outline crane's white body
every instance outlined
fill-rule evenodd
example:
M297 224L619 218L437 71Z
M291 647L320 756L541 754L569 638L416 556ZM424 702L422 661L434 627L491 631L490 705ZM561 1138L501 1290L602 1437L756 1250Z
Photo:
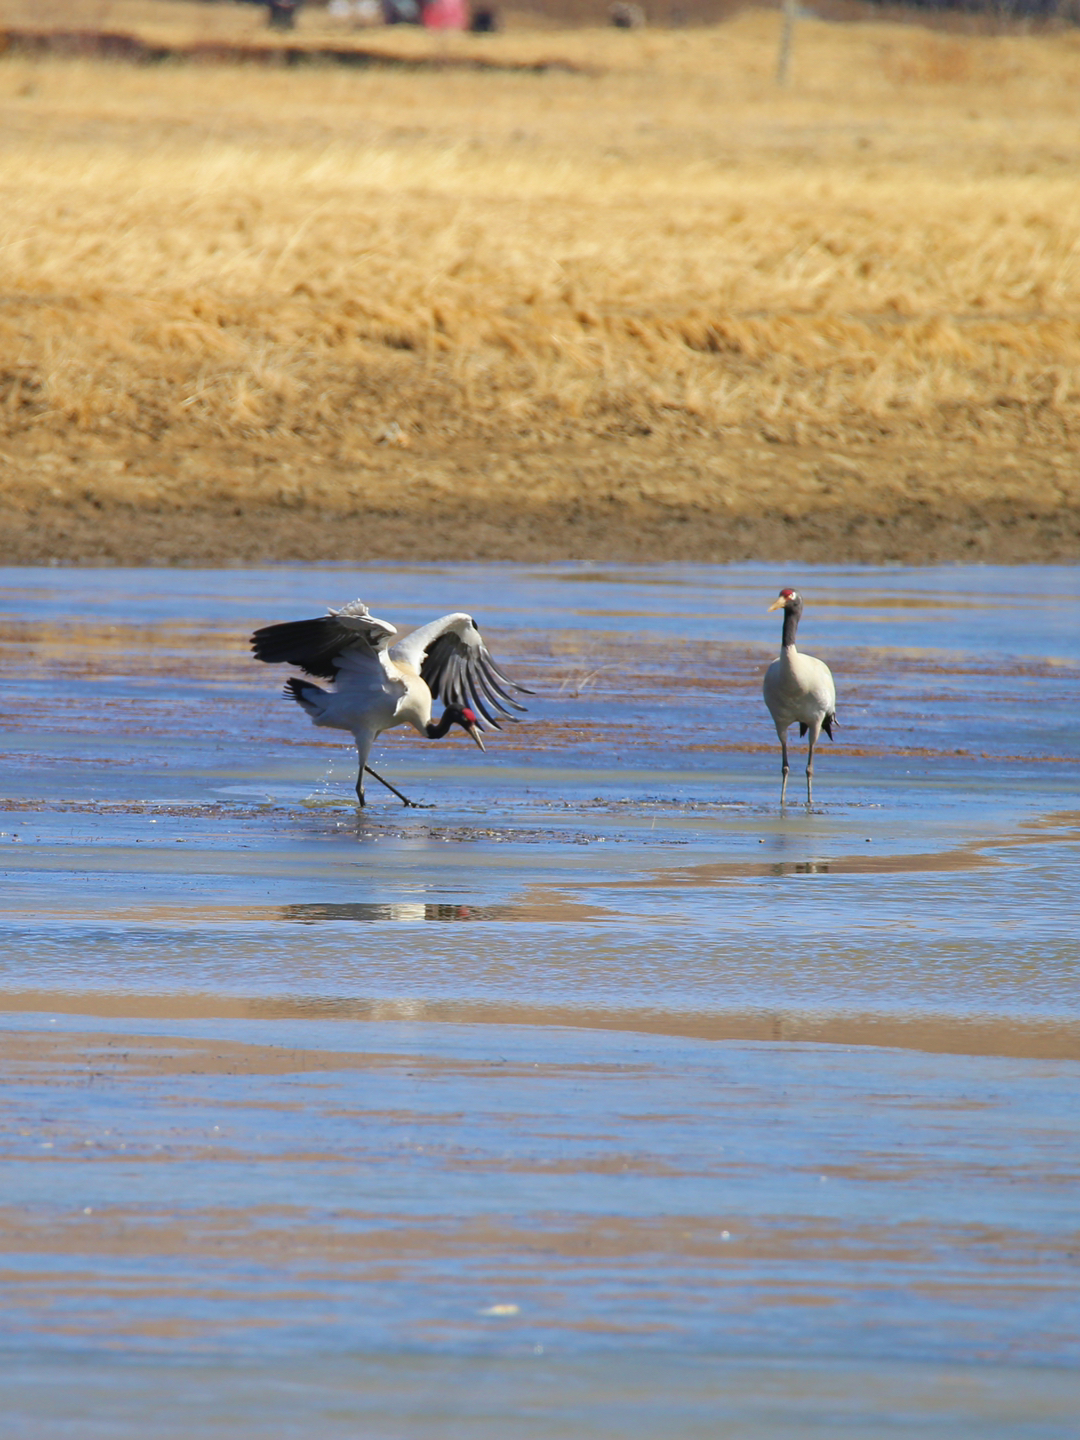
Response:
M473 622L466 613L451 613L418 629L391 648L387 648L396 628L386 625L386 633L378 637L375 647L344 650L338 659L333 690L326 690L314 685L305 686L299 702L316 726L347 731L354 736L362 776L376 738L385 731L407 723L423 736L432 717L433 693L416 668L431 641L448 632L463 635Z
M782 740L792 723L804 724L814 734L815 744L825 717L835 712L836 698L835 685L829 667L817 658L799 653L793 645L784 648L780 656L769 665L763 681L763 697Z
M782 749L782 780L781 805L785 803L789 764L787 734L791 725L797 723L806 731L808 739L807 778L807 804L812 803L813 753L823 728L831 735L831 725L835 718L836 696L835 684L829 667L817 658L798 652L794 640L794 633L802 606L798 596L791 592L793 600L798 603L798 610L792 620L785 616L785 636L791 635L789 643L783 644L779 657L770 664L763 679L763 698L773 720ZM778 602L771 609L780 608Z

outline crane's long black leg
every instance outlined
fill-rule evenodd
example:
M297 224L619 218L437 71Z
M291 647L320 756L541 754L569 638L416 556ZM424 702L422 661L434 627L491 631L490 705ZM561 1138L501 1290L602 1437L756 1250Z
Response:
M782 776L781 807L785 805L786 788L789 772L789 767L788 750L786 736L781 736L782 754Z
M807 804L809 807L812 803L813 750L814 752L814 742L812 736L808 745L808 757L806 770L807 790Z
M402 792L376 772L370 765L365 765L364 769L400 799L406 808L435 808L433 804L425 804L418 802L414 802L404 796ZM360 798L360 804L364 803L362 792L358 781L358 794Z

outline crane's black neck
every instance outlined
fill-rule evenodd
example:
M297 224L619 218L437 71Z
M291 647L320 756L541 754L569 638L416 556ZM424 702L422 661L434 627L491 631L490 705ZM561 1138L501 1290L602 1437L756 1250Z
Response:
M802 601L798 599L795 603L785 607L782 640L782 648L795 647L796 634L802 611Z
M438 722L432 721L427 723L426 730L427 737L431 739L438 739L444 737L454 723L460 723L463 717L460 711L453 707L446 707Z

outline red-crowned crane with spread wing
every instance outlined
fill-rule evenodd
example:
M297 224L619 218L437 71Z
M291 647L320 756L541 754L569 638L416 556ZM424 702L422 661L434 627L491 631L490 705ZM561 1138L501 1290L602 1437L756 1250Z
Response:
M509 678L493 660L471 616L455 612L424 625L391 646L396 627L371 615L364 602L354 601L324 616L263 627L252 636L252 653L263 662L292 664L310 675L335 682L331 691L304 679L289 678L285 692L303 708L316 726L350 731L355 740L360 764L356 788L359 804L365 805L364 778L366 770L410 806L414 805L367 764L373 742L385 730L407 723L430 740L444 737L453 725L461 726L483 751L482 729L496 728L526 708L514 698L514 692L529 694L527 688ZM440 700L445 708L438 721L432 721L433 700Z

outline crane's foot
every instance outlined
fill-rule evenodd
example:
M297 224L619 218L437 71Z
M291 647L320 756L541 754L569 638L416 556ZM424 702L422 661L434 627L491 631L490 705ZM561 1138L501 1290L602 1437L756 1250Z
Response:
M370 765L366 765L365 770L394 794L402 803L405 808L415 808L420 809L437 808L432 804L427 804L412 801L393 785L376 772Z

